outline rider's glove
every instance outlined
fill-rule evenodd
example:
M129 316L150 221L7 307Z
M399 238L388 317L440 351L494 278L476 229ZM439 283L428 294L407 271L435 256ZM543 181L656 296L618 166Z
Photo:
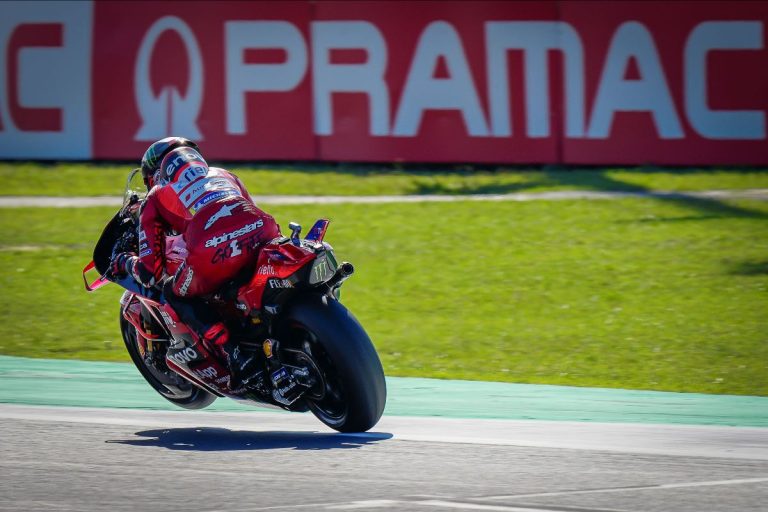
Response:
M122 277L128 274L128 263L131 258L134 254L122 252L124 253L120 253L111 261L110 270L113 276L118 277Z

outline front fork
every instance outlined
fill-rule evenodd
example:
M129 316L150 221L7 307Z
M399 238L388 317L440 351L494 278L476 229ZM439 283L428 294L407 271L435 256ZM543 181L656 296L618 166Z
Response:
M152 333L150 325L146 322L142 316L142 304L133 293L126 291L120 300L122 316L136 329L137 341L137 347L142 358L146 360L153 359L158 347L158 342L161 338L159 335Z
M227 371L219 364L217 356L211 357L211 347L200 347L189 329L183 324L170 306L152 301L130 292L126 291L121 299L121 315L136 329L137 347L141 356L147 364L160 363L159 367L166 367L179 376L202 388L215 392L212 388L222 387L221 378L212 386L205 377L220 377ZM206 360L210 362L206 370L200 372L189 368L189 364L199 363ZM164 327L164 332L157 334L152 332L152 324ZM145 311L151 316L153 321L147 321Z

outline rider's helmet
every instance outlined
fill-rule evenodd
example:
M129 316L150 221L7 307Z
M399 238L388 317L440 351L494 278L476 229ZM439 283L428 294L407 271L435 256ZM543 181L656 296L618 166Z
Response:
M199 150L196 143L188 139L181 137L168 137L152 143L142 157L141 166L141 172L148 191L155 185L155 175L160 168L160 164L165 156L171 151L176 148L187 147Z
M157 176L157 184L164 185L176 182L183 176L188 176L187 181L191 181L198 176L205 176L208 172L208 164L196 149L189 147L177 147L166 154L160 164Z

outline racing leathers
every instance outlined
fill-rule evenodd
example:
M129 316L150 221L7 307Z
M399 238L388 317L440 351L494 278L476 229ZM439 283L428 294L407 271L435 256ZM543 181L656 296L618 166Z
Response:
M203 161L188 163L174 172L171 180L155 185L146 197L140 212L139 254L128 259L125 269L144 286L155 286L163 278L165 266L165 234L170 231L183 234L188 255L174 276L165 283L164 290L166 299L183 321L203 338L221 334L222 326L203 298L215 292L245 269L255 266L260 248L263 243L280 236L279 227L274 218L255 206L243 184L237 177L224 169L210 168ZM215 344L223 345L228 336L224 327L224 337Z

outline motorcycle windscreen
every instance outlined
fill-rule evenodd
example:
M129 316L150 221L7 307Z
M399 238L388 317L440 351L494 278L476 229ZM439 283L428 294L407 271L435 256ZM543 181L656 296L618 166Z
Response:
M124 231L121 227L123 220L120 216L120 212L118 212L105 227L94 249L93 258L96 270L102 275L106 274L111 261L113 249L118 238Z

